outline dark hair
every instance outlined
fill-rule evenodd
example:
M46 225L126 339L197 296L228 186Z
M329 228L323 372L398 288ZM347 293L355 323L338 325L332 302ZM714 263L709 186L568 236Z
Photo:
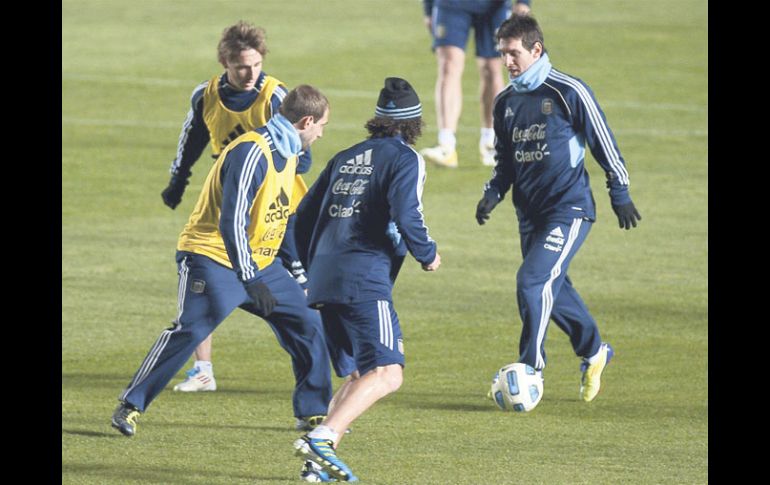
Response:
M398 135L402 137L407 144L414 145L416 141L422 134L422 129L425 125L421 117L399 120L387 117L374 117L366 122L365 127L370 134L369 138L377 138L392 137Z
M287 94L279 108L279 113L286 117L292 124L297 122L302 118L306 116L312 116L315 122L321 119L329 108L329 103L327 98L316 88L309 85L299 85Z
M265 41L266 34L264 29L241 20L237 23L224 29L218 45L218 61L223 64L238 57L241 51L250 49L254 49L263 56L267 53L267 47Z
M496 39L498 42L502 39L506 38L521 39L522 46L529 51L533 49L536 42L540 43L545 52L544 38L542 31L535 18L530 15L513 15L503 22L496 33Z

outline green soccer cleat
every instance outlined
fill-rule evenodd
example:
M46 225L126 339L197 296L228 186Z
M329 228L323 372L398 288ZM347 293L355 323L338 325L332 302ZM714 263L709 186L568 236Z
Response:
M121 402L115 410L112 416L111 423L112 427L116 429L126 436L130 437L135 435L137 424L137 420L141 413L131 405Z
M580 390L580 396L583 401L588 402L592 401L599 393L601 385L601 376L604 370L614 355L614 351L610 344L606 343L602 343L599 352L599 358L594 364L590 364L585 359L581 365L582 374Z

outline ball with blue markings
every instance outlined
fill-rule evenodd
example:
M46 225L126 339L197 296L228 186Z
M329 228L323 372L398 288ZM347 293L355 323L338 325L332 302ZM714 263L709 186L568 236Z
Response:
M498 408L504 411L527 412L535 408L542 398L543 392L543 381L540 373L530 366L523 363L513 363L502 367L493 377L491 388L491 394Z

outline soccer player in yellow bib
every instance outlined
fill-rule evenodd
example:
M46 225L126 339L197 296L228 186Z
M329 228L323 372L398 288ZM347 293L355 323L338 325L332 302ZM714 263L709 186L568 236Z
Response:
M209 172L195 207L179 238L176 258L179 274L178 312L172 327L162 332L119 399L120 403L112 416L112 426L128 437L135 435L137 418L182 367L199 343L207 336L237 307L266 319L282 346L291 356L296 383L293 399L295 417L325 415L332 391L329 358L319 314L308 307L303 289L276 258L283 240L289 215L296 209L297 199L293 198L298 153L321 137L329 116L328 99L312 86L300 85L286 96L277 114L264 126L241 135L224 149Z
M284 83L262 71L263 63L267 50L264 30L246 22L241 21L224 29L218 45L218 59L226 71L198 85L193 91L191 98L191 107L183 124L176 155L171 165L171 178L168 186L161 194L165 204L173 210L180 203L191 173L191 168L200 157L207 144L211 145L212 155L215 159L231 141L250 130L264 125L277 112L288 91ZM184 392L215 391L217 387L212 364L212 338L210 334L195 350L195 361L192 368L186 372L186 379L175 386L173 390ZM287 228L287 236L278 254L284 265L304 288L307 282L305 272L296 254L293 239L293 217ZM307 172L312 162L309 151L301 151L295 182L295 196L299 201L306 191L307 187L300 174Z

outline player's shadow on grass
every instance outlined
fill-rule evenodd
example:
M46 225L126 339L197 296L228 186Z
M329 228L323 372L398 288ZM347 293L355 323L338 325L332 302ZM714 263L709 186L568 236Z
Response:
M63 428L61 433L66 434L82 436L101 438L123 438L120 434L116 433L99 432L86 430L82 430L68 429Z
M150 481L167 484L179 484L188 485L192 483L202 483L201 478L207 479L212 483L226 483L238 480L254 481L258 483L263 481L272 482L285 482L294 477L284 476L261 476L257 474L229 473L218 473L197 468L192 471L188 468L158 467L149 466L145 464L139 465L128 464L119 466L103 465L88 463L72 463L62 462L62 474L64 478L69 474L79 477L88 477L108 483L123 483L135 481Z
M125 388L130 379L130 374L109 374L103 373L71 372L62 374L62 389L85 389L106 388L118 391ZM239 394L265 396L291 396L291 388L281 388L275 387L269 388L259 387L259 383L255 383L253 387L240 386L231 388L227 379L220 379L216 395L229 394L235 395ZM175 377L164 389L164 393L167 392L171 395L182 396L183 400L186 393L173 393L173 386L185 377L181 375ZM197 398L214 393L195 393Z
M394 405L403 407L470 412L487 412L494 407L494 403L474 394L470 395L457 395L455 400L449 400L447 394L418 392L420 393L404 393L400 395L398 400L393 400Z
M218 424L196 421L177 421L165 419L165 421L153 420L150 422L146 420L141 423L154 427L176 428L185 429L192 428L208 430L215 429L215 430L228 429L238 430L257 431L295 432L293 425L288 424L280 426L260 426L241 424L236 423L230 424ZM92 431L72 428L71 425L99 426L103 423L90 418L84 417L82 418L67 418L66 421L67 428L62 427L62 432L67 434L97 437L115 436L121 437L117 430L113 433ZM109 426L109 415L106 424L106 430Z
M85 373L62 373L62 388L77 389L88 388L86 389L101 388L112 388L119 389L126 386L125 385L131 379L124 374Z
M236 388L228 387L223 387L228 385L226 384L219 384L223 380L218 380L219 385L215 394L245 394L267 396L284 396L288 395L291 396L291 390L272 388L259 388L257 383L254 388L234 387Z
M254 431L276 431L281 432L290 430L294 431L293 427L289 426L259 426L235 424L203 424L199 422L190 422L174 421L176 422L152 423L153 426L178 427L184 429L194 428L205 429L228 429Z

